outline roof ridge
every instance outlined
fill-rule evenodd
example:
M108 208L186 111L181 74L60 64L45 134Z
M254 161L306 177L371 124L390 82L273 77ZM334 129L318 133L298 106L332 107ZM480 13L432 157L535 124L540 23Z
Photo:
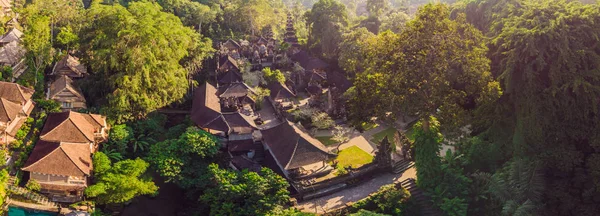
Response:
M295 143L294 149L291 156L286 165L284 168L284 169L288 169L289 166L295 156L296 151L298 147L299 141L299 140L301 137L300 135L296 133L297 137ZM287 124L293 128L290 129L294 130L293 125L289 125L289 123ZM294 132L295 134L295 131Z
M79 125L74 122L71 118L71 113L76 113L72 111L69 111L69 115L68 120L71 121L72 124L75 125L75 126L84 136L87 139L91 142L95 141L92 139L94 139L92 136L91 140L89 137L87 137L85 132L81 129ZM84 118L84 120L88 123L91 123L86 119L85 118L85 117L81 116L80 117Z
M45 139L43 138L52 132L57 128L66 122L67 121L62 121L61 123L57 125L49 131L45 133L46 134L40 136L40 139L43 140ZM67 116L67 119L69 119L69 116Z
M78 145L86 145L84 144L79 144L67 142L63 142L61 141L58 148L60 148L63 152L75 166L76 167L83 173L86 174L86 172L80 167L77 164L73 159L72 156L63 149L63 144Z
M5 105L5 101L9 101L8 100L4 98L0 98L0 108L1 108L0 110L3 110L6 115L9 116L8 111L6 109Z

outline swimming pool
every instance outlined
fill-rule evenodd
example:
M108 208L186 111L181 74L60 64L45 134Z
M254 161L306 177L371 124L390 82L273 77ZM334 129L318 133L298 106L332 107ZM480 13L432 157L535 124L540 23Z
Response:
M9 206L8 212L8 216L56 216L59 214L55 213L42 211L37 211L26 209L21 208L12 206Z

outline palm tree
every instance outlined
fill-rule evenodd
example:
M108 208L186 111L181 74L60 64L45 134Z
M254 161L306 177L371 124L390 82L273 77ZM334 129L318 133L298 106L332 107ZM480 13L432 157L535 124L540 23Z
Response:
M119 161L123 159L123 155L115 150L116 149L104 149L102 152L112 161Z
M544 189L543 178L540 168L539 162L532 162L526 159L515 159L507 163L504 168L493 175L482 173L477 173L473 175L475 182L479 182L489 189L486 191L491 195L494 200L500 202L502 215L520 216L525 215L535 215L542 200L542 193Z
M132 140L131 145L132 145L133 153L136 153L138 149L142 151L146 148L152 143L153 143L157 142L149 135L141 134L139 134L136 138Z

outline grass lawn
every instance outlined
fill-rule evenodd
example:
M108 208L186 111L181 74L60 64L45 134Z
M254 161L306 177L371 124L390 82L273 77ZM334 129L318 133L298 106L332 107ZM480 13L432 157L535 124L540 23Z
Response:
M373 156L356 146L351 146L351 147L341 150L338 155L336 159L338 162L338 167L343 167L352 166L353 168L357 168L372 162L374 158Z
M373 135L372 139L371 137L371 142L378 144L384 137L388 136L388 140L393 142L395 131L396 133L396 129L392 127L391 127L384 130Z
M321 137L314 137L326 146L328 146L332 145L337 144L337 142L333 140L332 141L332 136L325 136Z

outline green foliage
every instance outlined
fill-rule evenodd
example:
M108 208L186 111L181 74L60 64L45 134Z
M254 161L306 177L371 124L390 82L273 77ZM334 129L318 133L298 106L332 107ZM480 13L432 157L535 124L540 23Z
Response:
M149 165L148 163L143 160L138 158L134 160L124 160L111 165L110 161L107 156L100 152L97 152L94 156L94 173L96 177L96 183L88 187L85 191L86 196L93 198L99 203L103 204L120 203L124 203L136 197L137 196L155 194L159 188L149 179L140 176L145 173Z
M312 10L306 12L304 16L306 17L306 23L310 30L310 34L308 40L309 47L312 48L315 53L319 53L328 59L337 59L339 48L338 46L341 40L342 33L348 25L348 17L345 5L335 0L320 0L312 6Z
M279 70L272 70L268 67L267 67L262 70L262 71L264 78L264 80L268 83L284 83L285 81L285 77L283 73Z
M10 177L7 170L6 169L2 169L1 171L0 169L0 204L4 205L6 200L5 200L7 196L6 186Z
M0 69L0 81L11 81L11 80L13 76L13 72L12 67L8 66L2 66Z
M438 154L441 148L440 144L443 139L442 135L439 133L438 124L434 119L429 119L429 128L427 132L423 128L424 121L417 122L413 127L413 135L415 138L415 165L418 171L417 174L417 185L421 188L428 190L431 190L441 183L440 174L441 176L441 160Z
M54 113L61 112L61 104L58 102L53 100L39 99L34 99L36 107L37 107L43 110L47 113Z
M57 43L65 47L68 52L71 49L76 49L79 47L77 47L79 39L78 35L74 32L73 31L71 27L67 26L60 29L60 31L56 37Z
M301 122L305 123L311 121L311 117L318 111L314 108L312 108L308 106L303 106L293 111L292 114L293 117L295 122Z
M311 116L311 119L312 125L318 129L327 129L331 128L336 125L335 124L334 120L326 113L324 112L319 112Z
M41 190L41 186L36 180L32 179L30 179L27 183L25 187L29 190L36 192L39 192Z
M373 195L365 199L359 201L353 204L349 209L350 212L354 212L358 210L358 213L365 210L372 211L373 213L377 213L393 215L403 215L406 208L406 203L411 196L409 191L404 188L397 188L392 184L390 185L386 185L382 187ZM354 215L379 215L381 214L351 214Z
M395 12L393 12L388 14L381 19L381 24L379 30L381 32L388 31L388 30L393 32L397 34L404 30L406 24L410 19L409 15L403 12L399 11Z
M357 212L352 214L349 214L349 216L389 216L386 214L375 213L367 210L362 209Z
M268 97L270 94L270 90L265 88L259 87L258 87L253 90L255 90L255 94L250 95L255 102L257 111L258 109L259 111L262 107L263 102L265 97Z
M183 67L189 65L185 62L195 60L188 57L192 54L205 57L211 49L211 41L203 37L191 29L183 26L179 18L171 14L161 12L161 7L155 3L145 2L130 2L127 8L119 5L111 5L93 4L87 12L89 25L84 28L81 34L82 43L81 48L86 54L83 59L91 67L93 74L88 81L97 88L88 88L88 94L95 98L107 98L110 116L119 121L142 117L158 108L182 99L188 88L189 83L188 76L190 72Z
M44 69L51 63L53 50L50 42L51 36L50 21L50 17L37 13L34 6L28 6L27 14L25 15L27 18L24 24L26 26L22 40L24 48L27 50L26 54L26 58L29 68L21 82L25 84L25 86L34 86L37 93L38 92L44 92L45 87L43 83ZM44 93L38 93L37 95L40 99ZM33 9L28 7L34 7Z
M211 164L207 169L211 176L210 181L210 186L204 192L200 199L204 203L210 206L210 215L263 215L289 202L289 192L287 188L289 185L285 179L267 168L263 168L259 173L244 170L240 172L232 171L221 169L215 164Z
M389 1L385 0L367 0L366 3L366 8L369 13L369 15L374 17L378 17L389 9Z
M128 146L134 136L132 128L124 124L114 125L111 129L109 133L109 138L108 142L103 145L103 150L110 151L120 154L122 156L126 155Z
M161 176L165 177L167 182L173 182L186 189L199 188L203 188L207 183L207 173L206 168L208 164L214 160L220 146L219 141L212 135L196 127L190 127L176 139L169 139L155 144L151 146L147 159L158 172Z
M423 119L434 115L443 122L442 126L450 129L465 124L469 118L469 111L474 106L491 102L498 98L500 94L499 84L491 77L489 62L486 56L487 48L484 43L484 38L478 30L465 23L464 19L449 20L449 6L442 4L429 4L420 8L415 18L408 23L405 30L397 35L389 32L379 35L371 46L372 52L367 52L366 67L365 72L358 74L355 80L355 89L350 100L350 116L355 123L367 121L374 116L396 118L398 114L417 116Z
M342 40L340 44L340 49L339 56L338 60L339 64L349 76L355 76L356 73L363 72L367 63L368 54L368 50L372 44L370 39L376 36L365 28L359 28L343 35L342 36Z
M93 155L93 160L94 174L98 176L99 176L105 173L111 168L111 162L107 155L101 152L99 152Z

